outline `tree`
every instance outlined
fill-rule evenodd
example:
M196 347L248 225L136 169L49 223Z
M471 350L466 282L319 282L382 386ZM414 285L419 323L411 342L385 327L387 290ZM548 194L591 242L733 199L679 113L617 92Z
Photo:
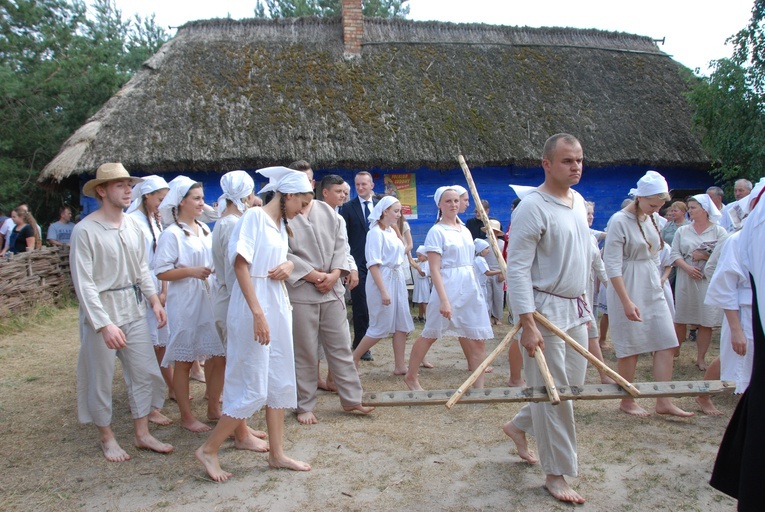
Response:
M82 0L0 0L0 200L6 210L26 200L37 217L44 221L57 216L58 207L63 202L70 202L77 190L51 201L37 186L36 180L42 167L56 155L62 143L106 102L159 47L169 36L154 23L154 17L124 21L113 0L94 0L91 14Z
M254 10L255 16L263 18L267 17L274 18L309 16L319 16L323 17L340 16L342 12L342 0L258 0ZM409 6L404 6L409 0L363 0L362 11L365 16L372 16L385 18L398 17L405 18L409 13Z
M734 45L733 57L714 61L712 75L700 79L692 89L689 97L696 108L694 123L701 133L703 145L713 160L712 174L730 188L736 178L746 178L755 181L765 174L765 60L765 0L755 0L751 19L747 26L729 39Z

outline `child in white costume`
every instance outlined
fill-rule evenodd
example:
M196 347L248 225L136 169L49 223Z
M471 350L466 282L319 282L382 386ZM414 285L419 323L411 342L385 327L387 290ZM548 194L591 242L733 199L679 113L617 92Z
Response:
M312 199L312 188L305 173L282 167L272 167L256 171L271 180L259 193L275 191L274 198L262 208L250 208L233 230L229 245L229 257L234 266L236 277L229 304L227 328L227 347L228 363L226 367L223 415L209 438L195 453L213 481L225 481L232 475L221 469L218 454L219 448L241 421L265 406L267 428L270 440L269 467L309 471L310 465L286 456L283 449L284 409L297 407L297 391L293 350L291 306L284 283L294 268L294 264L287 259L289 229L288 220L298 214Z
M472 267L475 247L469 231L458 219L457 215L460 208L460 195L451 187L439 187L434 198L439 209L439 220L429 231L424 244L428 254L433 289L428 305L426 323L421 335L415 342L410 355L409 366L405 381L409 388L415 390L422 389L418 381L418 368L430 347L441 336L450 334L458 336L468 359L469 368L477 368L485 358L485 340L493 338L493 333L487 314L487 310ZM474 382L477 389L483 387L483 375Z
M431 292L432 287L430 278L426 252L424 246L420 245L417 249L417 260L412 265L413 285L412 304L418 304L419 309L417 321L424 322L425 317L425 311Z
M354 362L358 366L361 356L383 338L392 335L394 355L394 375L404 375L406 371L405 355L406 337L414 328L409 308L408 295L404 273L407 262L404 251L404 245L392 227L401 215L401 203L393 196L384 196L375 206L369 216L371 224L367 237L365 248L367 267L372 278L366 280L366 292L369 315L369 326L365 335L353 353Z
M189 398L189 376L193 363L198 360L206 360L205 370L208 401L208 419L214 420L220 416L219 399L222 387L225 350L215 327L212 296L213 286L210 279L213 269L211 245L212 238L208 227L198 221L204 207L204 195L201 185L184 176L179 176L170 182L170 190L160 205L161 217L174 219L159 238L154 261L154 272L160 280L168 281L168 321L170 334L162 366L174 365L174 386L177 401L181 414L181 425L190 431L201 432L209 431L210 427L196 419L192 413Z
M473 264L477 280L487 306L487 310L491 322L492 318L492 306L486 301L489 296L491 284L491 278L501 274L501 270L492 270L486 258L490 252L490 247L487 241L482 239L474 239L475 249L475 255Z

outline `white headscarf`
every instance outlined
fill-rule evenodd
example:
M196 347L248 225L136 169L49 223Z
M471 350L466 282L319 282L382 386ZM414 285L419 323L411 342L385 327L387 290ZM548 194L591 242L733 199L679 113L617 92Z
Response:
M452 190L458 193L458 195L461 195L458 189L454 186L444 186L437 188L434 195L434 199L437 206L439 204L442 194L448 190Z
M384 212L386 210L395 203L398 202L398 199L392 196L385 196L379 200L370 213L368 217L370 224L370 229L378 223Z
M650 170L637 182L637 187L630 190L629 195L633 197L648 197L669 192L668 185L664 177L656 171Z
M270 191L277 191L284 194L289 193L295 194L312 192L311 185L306 173L280 166L258 169L256 172L270 179L269 183L258 192L259 195Z
M254 190L254 182L251 176L246 172L242 170L236 170L224 174L220 181L221 188L223 193L218 200L218 213L222 216L227 206L227 199L235 204L238 210L242 213L246 211L246 206L242 200L248 197Z
M536 190L537 187L518 185L510 184L509 187L511 187L518 197L518 198L522 200L532 192Z
M173 223L172 208L177 207L186 195L192 186L196 184L197 182L183 175L179 175L168 184L170 190L161 203L159 207L160 214L165 224Z
M705 194L699 194L692 196L692 199L696 200L708 214L709 220L712 224L717 224L720 218L721 218L721 214L719 210L708 195L704 193Z
M128 215L139 208L141 204L143 196L169 187L168 183L162 177L155 175L151 175L145 177L143 182L136 184L132 189L131 197L132 201L126 212Z
M482 251L490 247L489 243L485 240L481 239L476 239L474 240L475 250L475 255L479 255Z
M459 185L453 185L451 188L457 191L460 196L466 194L468 194L468 190L465 188Z

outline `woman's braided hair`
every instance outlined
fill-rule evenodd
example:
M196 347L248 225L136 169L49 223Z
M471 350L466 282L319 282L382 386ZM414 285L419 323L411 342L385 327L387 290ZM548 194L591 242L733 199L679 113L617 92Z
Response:
M285 228L289 237L292 237L293 235L291 228L288 225L288 221L286 213L286 194L280 194L280 208L281 216L285 226Z
M641 210L639 202L639 197L636 196L634 201L635 207L637 225L644 240L648 246L649 252L653 252L652 244L648 241L641 224L640 217ZM650 218L653 225L658 235L661 244L660 245L659 250L663 249L665 244L659 228L653 215L645 214ZM662 196L666 200L666 194L660 194L654 197L658 197Z

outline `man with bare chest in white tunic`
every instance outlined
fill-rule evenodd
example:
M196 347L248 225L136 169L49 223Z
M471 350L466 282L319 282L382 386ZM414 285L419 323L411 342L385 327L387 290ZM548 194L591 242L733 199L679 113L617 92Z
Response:
M553 334L535 323L533 312L539 311L583 346L587 346L587 323L591 319L584 300L590 264L590 237L584 198L570 188L579 182L582 172L583 150L578 140L569 134L556 134L545 143L542 164L545 174L544 183L526 195L513 214L513 224L508 247L507 280L515 321L521 323L521 345L526 349L523 354L528 384L533 387L545 385L533 359L535 350L543 350L556 386L583 385L585 376L586 360ZM585 499L569 486L563 475L578 476L576 436L572 401L565 401L554 407L549 402L528 404L502 429L515 442L520 457L531 463L537 463L536 455L528 449L526 434L536 436L540 460L546 476L545 487L552 496L563 502L584 503Z

